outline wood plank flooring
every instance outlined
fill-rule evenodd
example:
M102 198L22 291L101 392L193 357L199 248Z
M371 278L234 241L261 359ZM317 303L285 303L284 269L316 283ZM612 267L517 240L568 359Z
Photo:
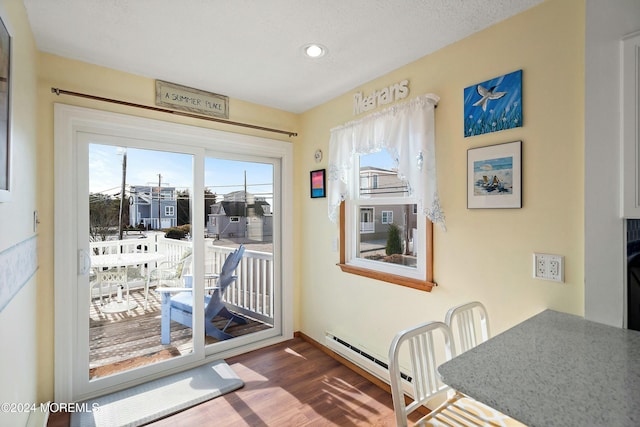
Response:
M130 298L139 305L130 312L107 314L100 312L99 299L93 300L90 309L89 331L90 361L90 378L99 377L111 374L166 358L177 356L190 352L192 348L191 329L175 322L171 322L171 345L162 345L160 341L160 296L155 292L150 292L148 309L144 311L144 294L142 290L133 290ZM227 330L231 335L240 336L272 327L250 319L245 325L231 324ZM220 318L214 321L221 329L228 319ZM210 337L206 337L205 342L209 344L219 341Z
M150 424L155 427L196 426L250 426L254 427L269 426L395 426L391 394L329 356L314 345L300 338L296 339L227 359L228 363L245 383L243 388ZM57 413L50 417L48 427L65 427L69 425L69 415Z

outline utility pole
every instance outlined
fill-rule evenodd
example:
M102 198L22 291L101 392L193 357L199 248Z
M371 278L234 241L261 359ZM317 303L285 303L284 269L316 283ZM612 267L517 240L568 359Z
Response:
M157 230L161 229L161 178L161 174L158 174L158 225Z
M248 223L249 219L247 216L248 212L247 199L247 173L245 169L244 174L244 207L245 227L245 236L243 237L247 238L248 236Z
M127 153L126 148L123 149L122 172L121 192L120 196L119 217L119 240L123 240L123 230L124 226L123 221L124 200L125 196L126 177L127 161Z

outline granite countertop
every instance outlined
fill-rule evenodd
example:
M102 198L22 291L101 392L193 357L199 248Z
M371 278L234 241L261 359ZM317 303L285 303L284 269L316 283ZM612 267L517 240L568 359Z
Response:
M455 389L509 415L531 427L572 426L640 426L640 332L609 326L586 320L578 316L546 310L437 368L443 381Z

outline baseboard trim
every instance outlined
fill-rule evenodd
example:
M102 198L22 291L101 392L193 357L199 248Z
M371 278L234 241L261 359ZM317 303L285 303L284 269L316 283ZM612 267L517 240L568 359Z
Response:
M294 332L294 337L298 337L319 349L332 358L355 372L389 393L391 393L390 386L365 370L361 368L324 345L318 342L309 336L300 331Z
M387 392L391 395L391 389L389 385L381 380L377 377L356 365L324 345L318 342L309 336L299 331L294 332L294 337L299 338L307 342L332 358L363 377ZM423 406L416 408L416 412L425 415L431 412L429 408ZM406 404L410 403L412 399L405 395L405 400Z

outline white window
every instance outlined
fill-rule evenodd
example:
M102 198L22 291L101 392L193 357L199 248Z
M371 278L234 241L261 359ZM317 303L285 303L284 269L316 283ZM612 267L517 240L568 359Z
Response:
M174 207L175 206L165 206L165 217L173 217L175 212Z
M422 216L417 216L416 200L410 196L405 182L398 177L394 169L391 156L384 150L377 153L356 156L354 172L360 176L354 176L352 182L363 183L362 176L366 174L374 167L380 170L375 188L362 186L352 191L355 196L345 201L345 236L346 250L343 270L360 274L362 270L368 271L367 275L371 277L382 274L398 277L397 283L419 288L422 283L426 289L431 287L425 284L431 280L426 271L431 271L429 264L431 260L429 239L425 238L430 232L431 223ZM376 210L379 214L376 220Z
M382 211L381 214L381 220L382 224L389 224L393 223L393 211Z
M174 199L173 190L167 189L162 189L160 194L160 198L163 200L172 200Z
M342 241L339 266L344 271L428 291L432 288L432 220L444 227L444 217L438 195L436 174L434 110L440 97L433 94L425 94L332 129L329 145L328 186L328 213L330 220L345 225L340 227ZM393 223L383 224L376 219L374 233L360 232L361 207L373 207L378 212L393 211ZM378 156L387 156L382 162L369 161ZM369 177L377 175L375 185Z

